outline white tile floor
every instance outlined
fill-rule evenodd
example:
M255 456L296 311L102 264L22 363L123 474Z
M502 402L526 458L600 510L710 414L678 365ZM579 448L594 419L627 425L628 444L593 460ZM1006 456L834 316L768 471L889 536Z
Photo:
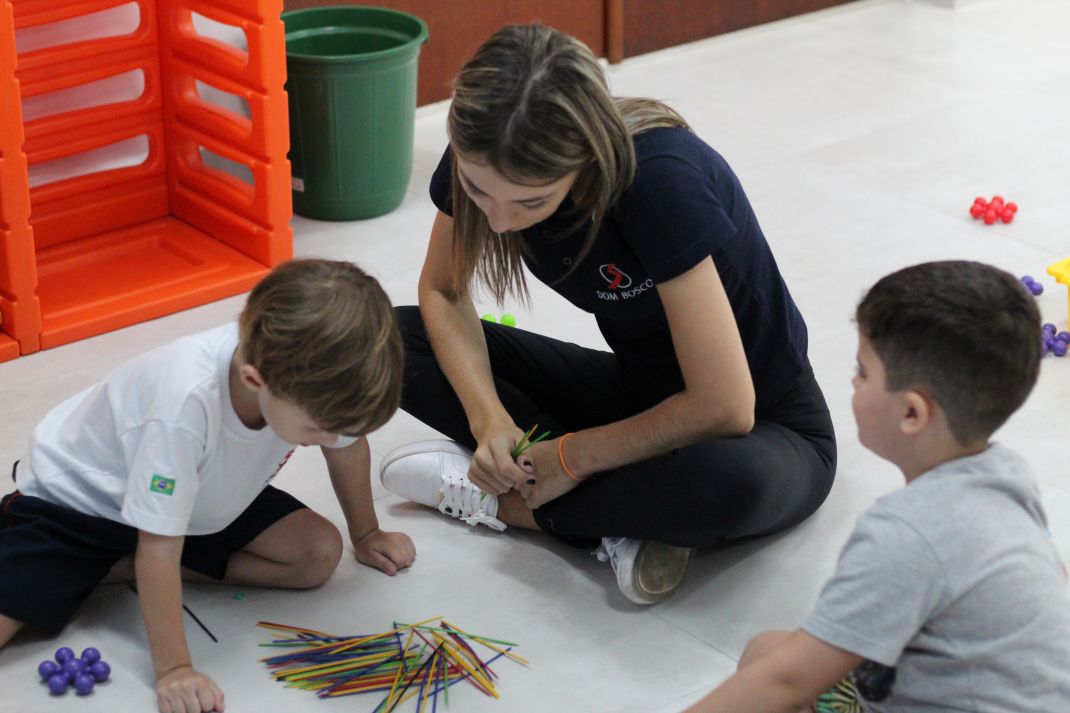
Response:
M185 600L221 641L213 644L192 621L186 628L197 665L214 677L227 694L228 711L372 710L370 697L328 702L273 684L257 661L260 618L341 633L384 630L390 621L445 615L463 626L517 640L533 667L501 665L501 701L456 688L450 702L456 711L675 711L728 675L748 638L763 628L795 626L808 611L857 515L877 497L900 484L897 472L857 444L849 404L855 337L849 318L855 301L876 278L898 267L927 259L974 258L1041 279L1048 290L1038 299L1046 320L1067 328L1067 290L1044 274L1045 265L1070 254L1070 203L1064 199L1070 180L1070 4L1064 0L986 0L950 8L926 2L870 0L634 59L609 69L615 93L658 97L674 104L737 169L811 331L811 358L829 400L840 438L840 474L829 500L810 521L778 537L703 552L676 597L654 608L639 609L619 597L608 566L535 535L475 530L404 503L375 485L380 521L412 534L421 555L413 569L392 580L347 558L329 583L315 592L248 591L240 601L228 587L189 586ZM0 653L0 712L154 710L151 670L135 599L124 586L100 588L77 620L56 639L24 638ZM215 326L236 316L243 298L234 298L0 365L0 464L20 456L28 432L49 407L132 355L183 334ZM296 253L356 260L380 278L396 304L411 303L433 213L425 186L445 144L444 104L417 112L415 173L404 205L387 216L366 222L333 224L295 218ZM1030 457L1040 475L1057 546L1070 559L1070 463L1066 456L1070 361L1048 357L1033 396L997 437ZM35 665L61 644L100 647L114 667L114 681L87 698L51 699L35 678ZM535 286L532 311L510 306L523 327L595 346L603 345L591 317L574 311L545 287ZM340 519L318 452L308 450L296 456L277 481L338 523ZM1021 204L1013 224L985 227L966 215L974 196L999 193ZM435 434L402 412L372 439L375 463L394 446Z

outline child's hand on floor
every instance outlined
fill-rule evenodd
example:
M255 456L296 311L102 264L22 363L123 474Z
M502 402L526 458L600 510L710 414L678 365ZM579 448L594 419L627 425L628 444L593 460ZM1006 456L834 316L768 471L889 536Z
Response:
M170 670L157 681L157 702L160 713L203 713L211 711L224 712L224 695L211 678L197 671L190 664Z
M374 567L392 576L400 570L408 567L413 563L416 553L414 544L408 535L398 532L385 532L378 528L371 531L354 541L355 556L359 562L368 566Z

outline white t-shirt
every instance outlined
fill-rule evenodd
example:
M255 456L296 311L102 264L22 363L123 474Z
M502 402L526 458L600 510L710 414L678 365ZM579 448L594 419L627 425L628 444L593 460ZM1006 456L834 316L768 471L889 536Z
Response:
M183 338L123 363L100 383L64 401L47 414L31 435L29 456L18 465L17 486L21 492L85 513L119 522L156 534L172 536L209 534L223 529L242 513L282 467L295 449L267 427L252 430L240 422L229 397L229 367L238 342L237 324L230 324ZM341 437L335 447L345 447L357 439Z

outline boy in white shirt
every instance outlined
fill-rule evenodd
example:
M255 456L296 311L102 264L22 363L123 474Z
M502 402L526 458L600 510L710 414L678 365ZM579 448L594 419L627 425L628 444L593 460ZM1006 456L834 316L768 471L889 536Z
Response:
M32 433L29 452L15 467L16 490L0 501L0 647L24 625L58 633L99 582L136 580L157 679L158 707L165 713L223 711L223 694L211 679L193 668L182 629L182 579L304 589L322 584L338 565L343 547L337 528L294 498L268 484L299 444L320 446L359 561L392 575L412 563L416 551L408 535L379 530L370 487L370 452L364 435L386 423L400 402L403 352L391 305L378 282L350 263L299 259L279 266L252 290L238 323L183 338L124 363L99 383L54 407Z
M901 468L908 486L883 497L862 515L812 613L797 631L765 632L749 642L736 673L688 713L806 711L1038 713L1070 710L1070 613L1065 570L1049 536L1036 482L1023 458L988 438L1025 400L1036 381L1042 352L1040 318L1034 299L1012 275L978 262L950 261L913 266L881 279L858 306L859 347L853 406L861 444ZM836 692L818 695L853 671L853 677Z

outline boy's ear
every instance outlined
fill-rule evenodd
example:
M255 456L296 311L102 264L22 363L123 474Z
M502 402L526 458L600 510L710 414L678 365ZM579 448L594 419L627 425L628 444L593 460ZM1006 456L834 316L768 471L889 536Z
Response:
M242 364L239 368L239 375L242 383L248 388L253 391L258 391L265 387L265 383L257 368L249 364Z
M900 430L904 435L916 435L925 429L934 417L935 405L929 397L920 391L912 390L906 390L903 397L903 409L899 424Z

